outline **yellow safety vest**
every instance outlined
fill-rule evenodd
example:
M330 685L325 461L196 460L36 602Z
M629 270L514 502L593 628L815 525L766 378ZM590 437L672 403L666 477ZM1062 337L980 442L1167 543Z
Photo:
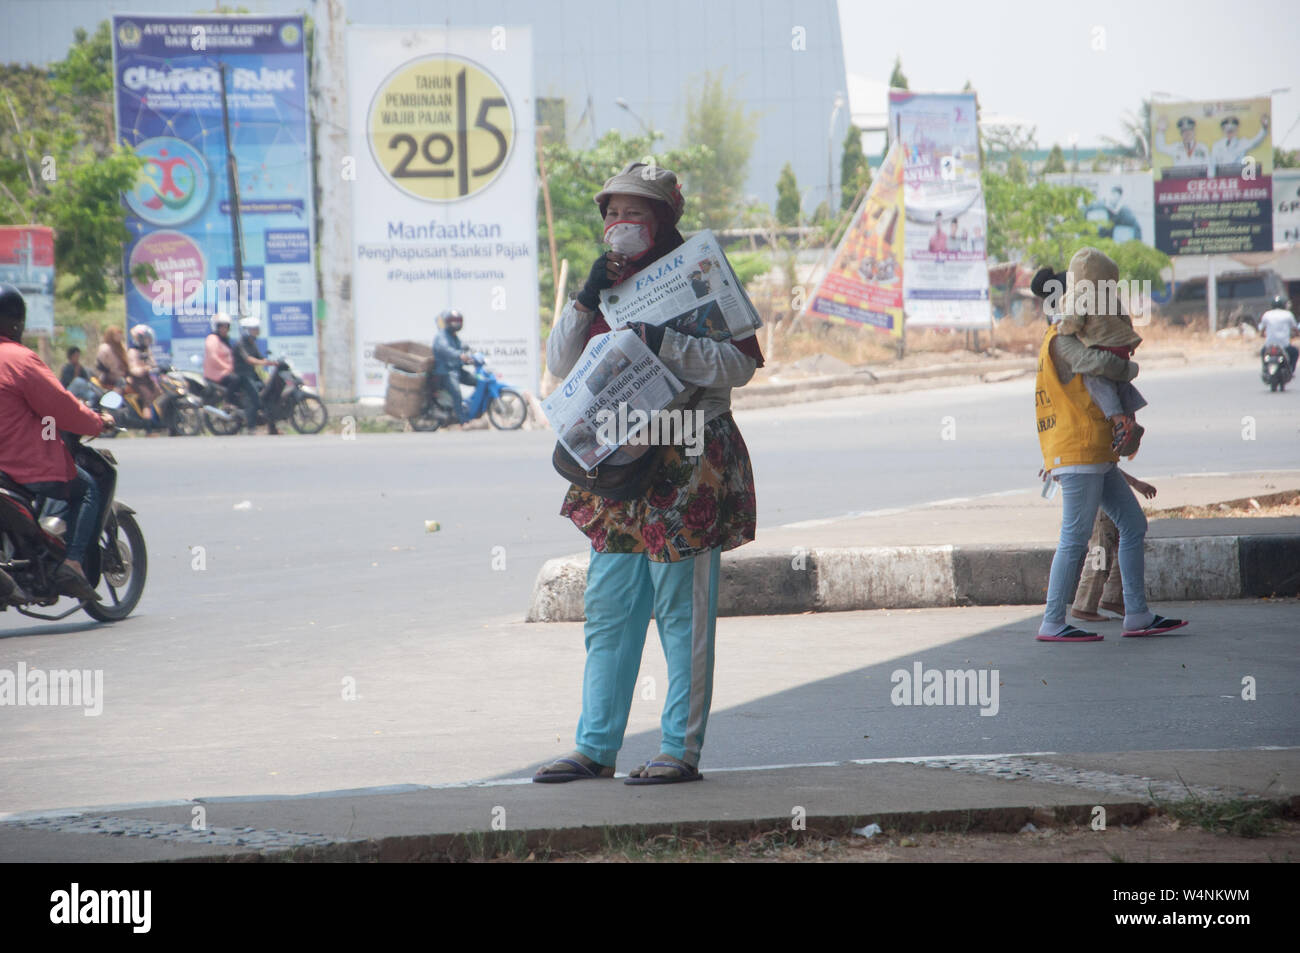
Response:
M1058 330L1053 325L1042 339L1037 369L1035 402L1038 434L1044 461L1044 469L1050 471L1058 467L1119 461L1119 457L1112 449L1113 426L1092 400L1085 386L1082 375L1076 374L1067 385L1062 385L1050 355L1050 345Z

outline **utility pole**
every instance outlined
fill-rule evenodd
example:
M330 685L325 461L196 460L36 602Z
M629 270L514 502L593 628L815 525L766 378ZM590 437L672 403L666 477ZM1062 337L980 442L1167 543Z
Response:
M238 169L231 136L228 105L227 84L227 64L220 64L222 123L226 146L226 162L228 183L234 277L236 284L238 317L245 317L246 299L243 267L242 232L238 184Z

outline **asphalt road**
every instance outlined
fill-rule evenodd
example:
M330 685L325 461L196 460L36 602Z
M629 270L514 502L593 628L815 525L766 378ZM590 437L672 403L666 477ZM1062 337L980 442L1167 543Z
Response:
M135 617L111 628L86 622L38 623L9 612L0 617L0 668L37 664L114 671L123 703L112 717L66 724L56 747L42 739L43 719L69 713L0 708L0 810L103 802L102 790L118 801L173 795L180 779L193 777L192 756L210 746L219 759L202 774L238 786L245 766L263 760L270 737L280 738L280 759L318 759L310 705L297 678L371 667L377 657L408 692L417 693L421 666L402 672L402 653L440 645L472 655L475 632L522 618L536 571L545 559L582 549L585 540L556 514L564 488L549 466L550 432L356 435L119 440L113 448L122 462L119 497L136 508L150 548L149 585ZM738 413L755 463L760 527L1014 489L1033 483L1038 466L1031 377L998 384L916 391ZM1144 476L1300 466L1300 395L1264 393L1251 364L1227 367L1144 372L1141 385L1151 405L1138 416L1149 432L1133 470ZM389 770L354 772L341 765L329 787L418 780L400 769L408 760L396 749ZM1047 713L1034 742L1064 751L1078 714L1068 706ZM1208 726L1172 723L1156 747L1204 747ZM939 755L950 749L944 734L921 731L890 752ZM481 776L487 765L469 756L443 761L435 779L447 782ZM722 742L708 753L720 762L748 763ZM475 748L472 722L455 737L457 746ZM506 626L514 639L529 640L536 627ZM510 653L497 641L494 664L510 666ZM436 699L414 706L437 722ZM390 719L404 724L411 709L395 706ZM816 723L816 708L786 714ZM425 520L439 520L441 531L426 533ZM258 712L257 730L248 729L248 711ZM840 756L862 757L856 746Z

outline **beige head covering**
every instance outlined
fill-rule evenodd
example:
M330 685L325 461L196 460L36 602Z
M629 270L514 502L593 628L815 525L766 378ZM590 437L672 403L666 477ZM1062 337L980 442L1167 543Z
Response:
M1115 262L1095 247L1084 247L1073 255L1068 268L1066 288L1062 301L1063 316L1059 333L1077 335L1080 341L1088 346L1121 347L1136 347L1143 339L1133 330L1131 318L1125 313L1119 294L1119 269Z
M635 195L664 203L671 211L674 226L681 218L684 202L676 175L672 172L655 165L632 161L620 172L606 181L602 189L594 198L604 214L605 204L613 194Z

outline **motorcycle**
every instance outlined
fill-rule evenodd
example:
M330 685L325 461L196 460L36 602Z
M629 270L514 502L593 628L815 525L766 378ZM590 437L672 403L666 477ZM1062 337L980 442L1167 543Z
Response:
M258 422L286 420L301 434L314 434L323 430L328 421L328 411L315 389L305 384L287 359L280 357L272 373L280 375L284 385L274 407L267 407L264 400ZM228 393L227 389L211 382L195 371L184 371L180 373L186 382L190 393L199 401L203 416L203 424L215 435L235 435L247 425L247 415L240 395ZM196 354L191 360L197 365L202 361Z
M266 420L272 423L287 419L295 430L302 434L315 434L323 430L328 421L328 411L315 389L305 384L286 358L280 358L271 374L279 374L283 382L283 387L273 406L268 407L268 402L264 398L262 410Z
M1269 386L1270 392L1284 391L1286 384L1292 379L1293 375L1288 355L1285 348L1275 344L1268 345L1263 349L1261 375L1263 382Z
M170 436L196 436L202 431L202 402L193 396L182 374L167 365L161 365L154 378L160 388L160 396L151 404L155 415L152 420L144 411L144 404L134 395L125 398L119 407L110 411L121 430L131 429L149 431L166 429ZM90 382L93 399L87 402L94 406L108 391L98 377L92 377ZM115 436L117 431L109 431L104 436Z
M147 573L147 555L143 534L130 507L115 499L117 462L111 451L88 446L88 439L62 434L77 466L89 473L99 486L103 503L101 516L82 567L92 587L105 593L104 601L86 600L55 616L35 611L31 607L52 607L60 598L54 577L66 554L66 522L60 515L42 515L49 503L0 472L0 612L13 606L20 614L50 622L62 619L81 609L98 621L124 620L135 608L142 595ZM122 396L111 390L101 397L97 405L113 414L121 406Z
M409 419L414 430L432 432L445 425L472 421L486 413L493 426L502 430L518 430L527 419L528 405L522 394L500 381L486 368L484 356L480 353L472 353L474 390L468 400L461 399L458 407L451 406L450 395L440 390L436 395L426 392L424 408Z

